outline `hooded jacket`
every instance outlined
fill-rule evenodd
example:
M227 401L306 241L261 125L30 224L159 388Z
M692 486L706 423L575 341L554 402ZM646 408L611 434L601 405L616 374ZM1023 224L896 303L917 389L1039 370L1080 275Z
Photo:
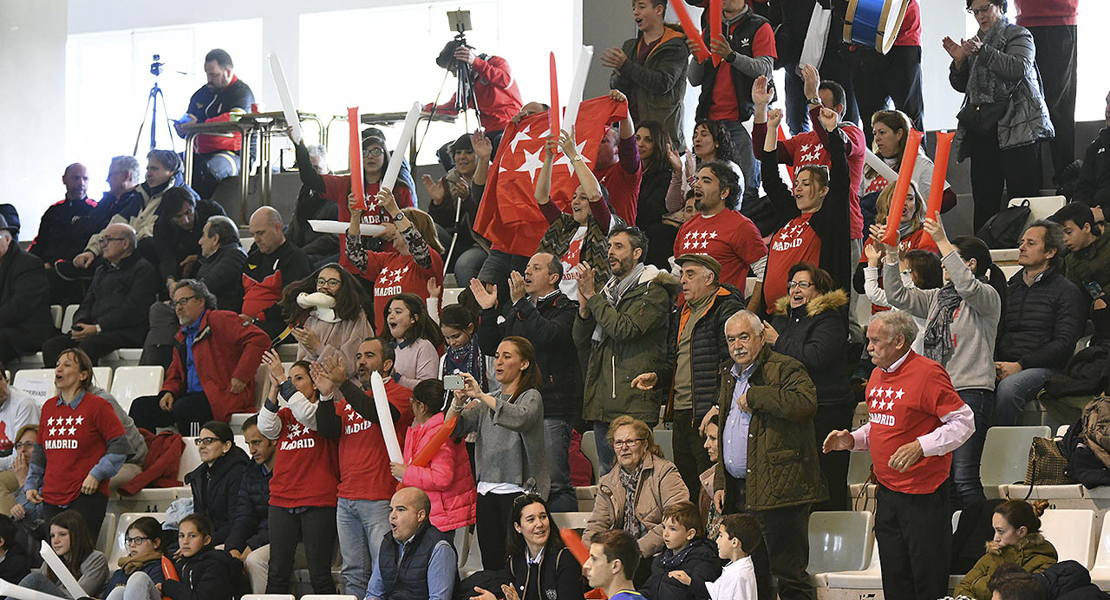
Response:
M647 528L645 534L637 540L642 556L646 558L654 555L664 548L662 523L664 510L676 503L689 500L689 492L676 466L672 463L649 452L642 458L642 468L634 498L636 518ZM601 532L624 528L625 506L629 500L624 487L620 482L620 465L616 465L600 479L594 507L583 534L583 541L588 545L593 536Z
M628 58L620 68L615 70L610 79L610 87L621 91L631 99L635 99L635 122L658 121L670 135L676 151L681 152L685 149L685 141L682 129L683 123L683 102L686 91L686 72L690 52L683 34L676 26L665 26L663 35L641 65L637 60L639 44L643 43L643 33L622 43L622 50Z
M1090 572L1081 564L1073 560L1066 560L1054 564L1035 576L1047 591L1045 597L1050 600L1107 600L1110 595L1100 590L1098 586L1091 582Z
M789 295L776 301L772 325L778 332L779 336L773 347L776 352L795 358L804 365L815 385L819 405L833 405L856 401L852 395L847 363L848 345L847 313L848 295L842 290L838 289L815 297L804 305L791 309Z
M969 571L955 588L954 597L965 596L981 600L990 600L993 594L988 588L988 583L997 568L1003 564L1010 563L1017 564L1030 573L1039 573L1056 563L1058 558L1054 546L1039 533L1032 533L1019 540L1016 544L1008 546L999 546L998 542L990 541L986 542L986 552L970 572Z
M683 570L694 580L715 581L720 577L722 564L716 544L703 537L695 537L687 546L679 550L678 554L667 548L653 559L650 577L638 591L644 596L653 600L686 600L693 597L693 588L669 576L670 571Z
M441 531L451 531L474 524L476 520L476 487L465 444L461 441L447 439L434 454L429 464L422 467L411 464L413 457L429 444L432 437L444 424L444 413L433 414L425 423L411 425L406 429L403 452L404 463L409 465L405 471L400 484L421 489L428 495L431 506L429 520L435 528Z
M667 320L673 295L679 284L674 276L647 265L638 282L622 296L616 306L610 304L601 289L586 302L589 317L576 316L573 331L574 341L586 366L586 376L583 405L583 419L610 422L618 416L626 414L650 424L658 423L661 400L659 390L644 391L633 388L631 382L636 376L653 370L666 359ZM600 341L593 340L593 335L598 325L602 333Z
M813 421L817 408L816 389L804 366L794 358L773 351L769 345L765 345L756 358L756 367L749 379L747 402L752 411L747 452L746 511L768 510L821 502L828 498L827 487L819 463ZM721 377L718 422L724 424L735 403L732 399L737 380L730 370ZM727 490L727 472L722 461L718 461L714 485L717 490ZM725 456L723 425L718 444L720 456ZM733 501L726 495L725 506L731 506Z
M239 492L245 469L253 462L239 446L233 445L229 452L214 461L211 465L203 463L185 476L185 483L191 487L195 512L209 516L213 524L212 544L219 545L225 542L230 531L237 504L239 500Z

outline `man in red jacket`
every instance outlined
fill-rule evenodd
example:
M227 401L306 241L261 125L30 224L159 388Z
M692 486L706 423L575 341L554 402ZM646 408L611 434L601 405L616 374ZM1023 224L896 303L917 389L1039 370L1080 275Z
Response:
M196 435L199 431L199 424L214 419L226 422L234 412L250 412L254 410L254 378L263 353L270 348L270 337L255 325L245 325L235 312L215 310L216 300L205 284L196 280L184 279L175 284L172 295L172 302L182 327L175 337L175 347L171 365L164 381L161 395L138 398L133 402L130 413L138 426L152 431L175 424L182 435Z

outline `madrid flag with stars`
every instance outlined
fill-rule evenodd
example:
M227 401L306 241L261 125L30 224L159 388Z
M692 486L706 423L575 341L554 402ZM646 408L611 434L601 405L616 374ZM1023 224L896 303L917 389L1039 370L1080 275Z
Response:
M492 249L522 256L534 254L548 225L534 198L535 185L544 157L545 140L550 134L548 111L544 111L509 125L503 134L474 223L474 230L490 242ZM606 96L581 102L576 122L576 147L592 170L601 140L610 124L625 117L627 113L627 103L615 101ZM574 191L579 184L567 157L561 153L555 158L552 170L551 199L562 211L566 211Z

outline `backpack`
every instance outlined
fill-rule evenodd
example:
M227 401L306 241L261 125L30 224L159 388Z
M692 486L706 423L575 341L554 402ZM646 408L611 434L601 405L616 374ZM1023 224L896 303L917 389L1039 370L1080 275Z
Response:
M976 234L990 249L1018 248L1020 241L1031 213L1028 200L1023 200L1020 205L1010 206L1003 209L991 217Z

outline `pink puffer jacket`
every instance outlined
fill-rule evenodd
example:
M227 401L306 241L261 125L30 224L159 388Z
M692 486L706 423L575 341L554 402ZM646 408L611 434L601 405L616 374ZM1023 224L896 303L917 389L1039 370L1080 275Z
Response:
M402 485L420 488L427 493L432 505L430 523L441 531L446 532L475 523L477 492L465 445L449 438L436 453L427 467L408 466L401 481ZM421 425L411 425L406 433L403 455L405 463L409 463L443 424L445 415L440 412Z

